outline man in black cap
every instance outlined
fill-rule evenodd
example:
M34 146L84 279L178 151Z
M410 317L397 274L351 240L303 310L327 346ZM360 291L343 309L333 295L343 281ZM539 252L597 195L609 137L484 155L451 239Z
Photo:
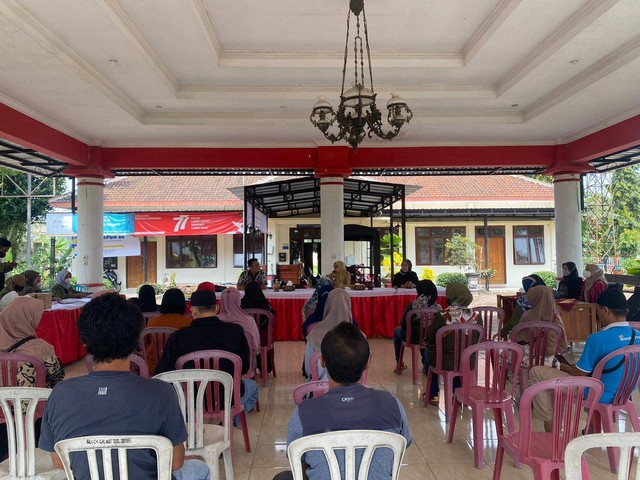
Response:
M15 262L5 262L4 259L8 251L12 245L10 241L6 238L0 237L0 290L4 288L5 284L5 273L13 269L18 264Z
M529 377L531 385L546 380L567 376L590 376L597 363L608 354L622 347L640 344L640 333L632 328L626 320L628 309L627 299L619 289L609 288L600 294L596 301L596 307L597 315L601 325L600 331L593 333L587 338L584 350L576 365L561 364L559 371L551 367L539 366L531 369ZM610 360L606 365L601 379L605 388L599 403L611 403L622 379L624 369L619 357ZM545 431L551 431L552 425L553 409L550 392L544 392L534 397L533 404L536 413L545 423Z
M200 290L193 293L190 301L193 320L190 326L181 329L173 333L168 340L162 356L155 370L156 374L168 371L175 370L175 364L178 358L189 353L202 350L224 350L238 355L242 361L242 374L248 373L250 365L250 349L243 328L239 325L221 321L216 316L219 310L215 293L207 290ZM259 390L256 382L251 379L243 379L241 387L241 401L247 413L252 410L259 396ZM222 360L219 368L233 376L233 366L231 362Z

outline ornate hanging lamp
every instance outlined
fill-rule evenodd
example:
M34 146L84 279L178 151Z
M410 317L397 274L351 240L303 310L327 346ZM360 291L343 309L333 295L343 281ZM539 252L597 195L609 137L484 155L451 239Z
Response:
M313 107L310 117L311 123L321 131L327 139L334 143L340 140L345 140L356 152L360 143L364 140L365 134L372 138L373 134L383 139L390 140L397 136L401 128L405 123L409 123L413 115L405 100L396 94L391 93L391 98L387 103L387 122L393 128L385 133L382 129L382 114L376 105L376 94L373 87L372 73L366 16L364 6L364 0L350 0L347 21L347 27L342 78L342 84L339 107L336 113L330 103L320 96ZM351 14L355 15L355 34L353 38L354 72L354 83L351 88L345 91L345 81L350 38ZM365 48L366 50L366 65L368 69L369 85L365 85ZM330 133L329 128L337 121L338 133ZM361 16L364 33L364 43L361 34Z

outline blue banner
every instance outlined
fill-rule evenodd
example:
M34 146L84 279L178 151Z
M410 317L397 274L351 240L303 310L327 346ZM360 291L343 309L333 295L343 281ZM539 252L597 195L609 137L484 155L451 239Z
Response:
M134 234L134 213L103 213L103 235L117 235L121 236ZM50 213L46 215L47 235L74 236L77 234L77 215L73 215L69 213Z

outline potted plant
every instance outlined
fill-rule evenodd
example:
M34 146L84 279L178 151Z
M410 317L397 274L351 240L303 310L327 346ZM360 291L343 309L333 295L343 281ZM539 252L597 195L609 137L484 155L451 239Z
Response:
M477 289L480 275L476 261L479 246L470 238L456 233L451 239L447 240L445 244L446 254L446 262L450 265L462 268L467 278L469 289Z
M489 291L490 281L492 278L496 276L496 270L494 269L489 268L489 269L482 270L479 272L480 278L484 280L486 290Z

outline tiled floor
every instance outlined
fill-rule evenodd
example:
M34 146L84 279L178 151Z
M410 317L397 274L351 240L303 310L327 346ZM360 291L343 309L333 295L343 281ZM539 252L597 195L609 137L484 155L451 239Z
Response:
M422 387L411 385L410 367L402 376L393 373L393 347L391 339L370 339L373 359L369 375L369 386L389 391L400 399L407 413L414 442L406 451L400 477L404 479L453 480L466 478L485 479L492 478L497 441L491 413L487 412L484 427L484 458L485 464L481 470L474 469L469 411L464 411L457 424L453 444L445 443L445 428L442 397L439 409L432 406L424 408L421 401ZM234 446L234 469L235 479L271 479L277 472L288 467L288 461L285 456L287 424L293 407L292 390L303 381L300 372L304 346L303 342L281 342L276 344L276 362L278 377L269 379L269 386L260 390L261 412L251 412L248 416L251 445L251 454L245 451L240 430L236 430ZM593 479L616 478L609 472L605 452L589 455ZM506 458L502 472L502 479L533 479L532 470L526 466L517 470L510 459ZM68 377L84 374L84 366L80 361L67 367ZM408 362L410 353L405 355Z

